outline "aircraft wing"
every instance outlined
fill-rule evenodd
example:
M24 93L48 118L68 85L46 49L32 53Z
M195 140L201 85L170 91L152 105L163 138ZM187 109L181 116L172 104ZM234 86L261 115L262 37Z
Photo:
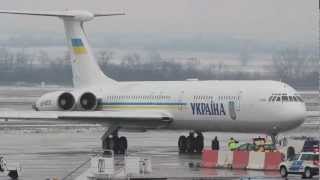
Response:
M6 111L0 112L0 119L13 120L34 120L49 121L53 121L81 123L98 123L104 125L116 125L135 128L139 128L143 127L148 128L160 128L167 125L173 121L172 116L168 113L161 111L138 111L122 110L117 111Z

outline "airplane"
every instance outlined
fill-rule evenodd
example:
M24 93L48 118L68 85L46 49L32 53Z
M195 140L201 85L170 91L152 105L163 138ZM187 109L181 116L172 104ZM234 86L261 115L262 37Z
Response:
M99 123L109 128L102 137L102 149L112 149L117 154L126 153L128 146L127 138L118 134L120 129L139 130L143 131L153 129L186 130L190 131L189 136L180 136L178 142L178 148L181 153L188 152L201 152L204 146L204 138L202 133L208 131L250 133L263 133L271 136L274 143L278 133L296 128L302 124L307 116L305 104L297 91L289 85L282 82L266 80L235 81L229 80L225 81L213 80L202 81L195 79L191 79L183 81L147 81L119 82L108 77L102 72L96 61L84 30L84 23L98 17L124 15L123 13L113 13L107 14L76 10L68 10L64 11L42 11L38 12L26 11L0 11L0 13L11 14L56 17L60 18L64 24L67 42L71 55L71 61L74 90L50 92L40 97L33 106L34 110L26 111L2 112L0 118L5 119L16 119L41 120L94 123Z

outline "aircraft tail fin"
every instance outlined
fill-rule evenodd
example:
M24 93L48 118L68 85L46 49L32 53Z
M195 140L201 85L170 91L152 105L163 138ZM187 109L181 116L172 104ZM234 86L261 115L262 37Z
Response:
M84 22L89 21L97 17L109 16L124 15L124 13L95 14L85 11L41 11L37 12L29 11L1 11L0 9L0 13L7 14L30 15L38 16L57 17L61 18L63 20L65 29L66 37L68 45L71 55L71 61L73 77L73 83L75 87L86 87L98 84L104 83L115 84L116 81L106 76L101 70L93 54L92 50L90 46L83 26Z

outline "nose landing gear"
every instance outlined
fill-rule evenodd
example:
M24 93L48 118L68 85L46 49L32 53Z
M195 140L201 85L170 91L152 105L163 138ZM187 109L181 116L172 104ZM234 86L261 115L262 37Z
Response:
M196 132L191 132L190 131L189 136L185 137L186 136L180 136L178 142L178 146L180 154L181 153L201 153L204 147L204 138L202 133L198 131ZM196 138L195 135L195 134L197 134Z
M271 134L271 137L272 143L275 147L276 146L278 142L278 137L276 133L272 133L274 134Z

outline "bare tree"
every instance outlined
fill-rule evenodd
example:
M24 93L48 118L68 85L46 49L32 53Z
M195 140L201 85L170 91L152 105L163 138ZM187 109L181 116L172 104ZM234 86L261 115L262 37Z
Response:
M15 67L19 68L28 67L29 65L32 66L33 64L33 57L24 50L26 49L21 49L21 50L15 53L15 57L14 61Z
M275 71L277 74L281 79L285 79L300 78L304 74L306 69L305 67L306 63L307 65L308 57L302 53L297 49L288 49L280 51L273 55L273 62Z
M131 53L133 54L128 54L122 59L122 63L121 64L126 67L133 68L137 68L137 66L141 64L141 57L140 55L136 53Z
M239 55L239 59L242 65L245 66L247 65L251 58L251 55L248 48L245 48L241 50Z
M114 52L112 51L106 50L102 50L98 52L98 61L100 65L100 66L105 67L107 66L110 61L110 60L114 58Z
M42 50L41 49L38 53L37 58L38 63L42 65L46 65L50 64L51 60L47 52Z
M1 49L0 47L0 61L2 69L7 70L12 69L12 66L14 57L12 53L6 48L2 47Z

